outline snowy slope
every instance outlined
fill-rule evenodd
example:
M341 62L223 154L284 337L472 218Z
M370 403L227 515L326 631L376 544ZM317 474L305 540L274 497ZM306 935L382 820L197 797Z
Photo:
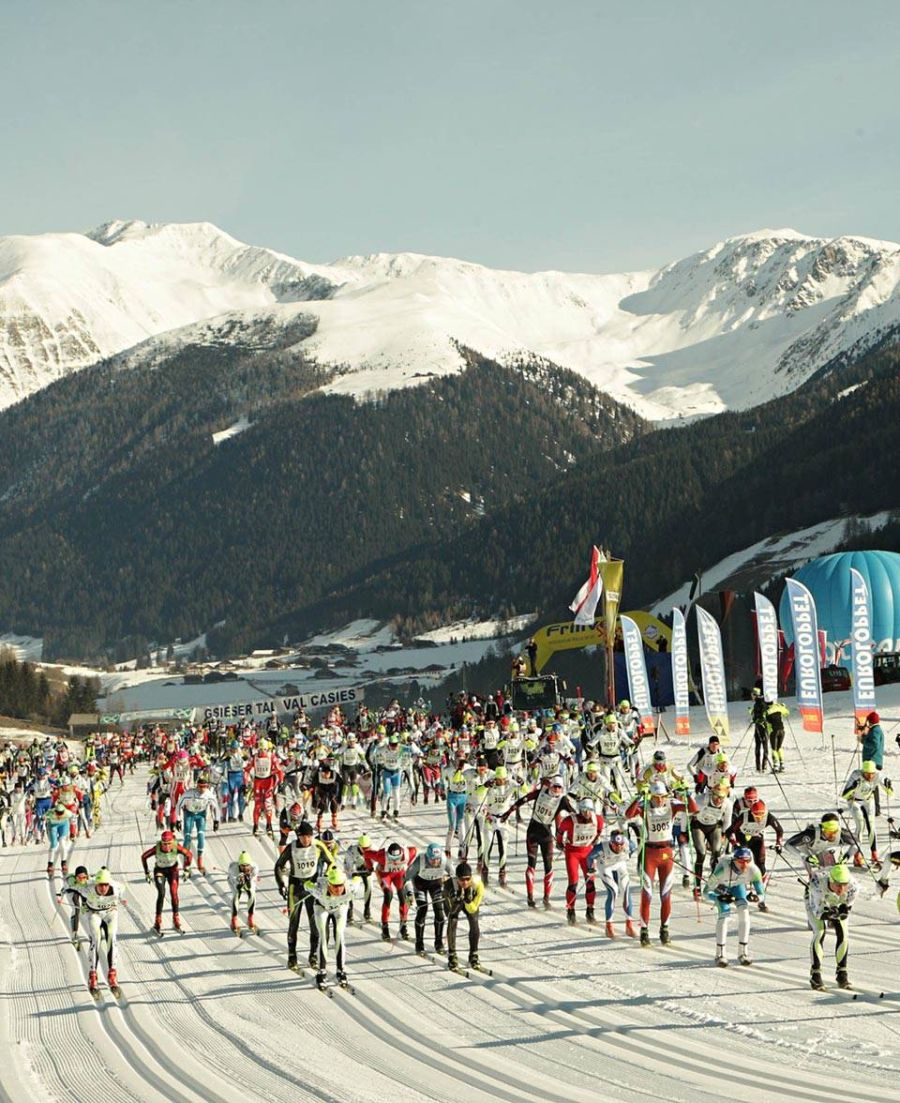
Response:
M495 976L462 978L415 956L410 944L384 945L374 924L348 930L348 968L358 992L326 998L285 969L285 918L272 874L276 846L236 822L207 837L208 877L189 880L180 890L186 935L150 938L154 891L142 878L139 855L155 838L141 773L110 790L100 831L77 845L74 857L94 870L105 862L125 884L129 904L120 918L120 1004L105 993L97 1006L85 991L86 957L68 942L65 920L43 873L44 851L34 846L0 851L0 1017L0 1097L12 1103L78 1101L102 1096L111 1102L239 1103L259 1099L288 1103L384 1103L388 1100L488 1103L626 1103L664 1099L674 1103L860 1103L898 1099L900 938L894 894L879 899L866 873L859 871L860 894L850 922L850 974L863 993L857 1001L835 991L813 994L808 987L808 941L800 886L783 859L770 854L769 916L752 913L752 968L714 968L714 921L711 906L697 907L676 881L671 947L641 950L626 937L612 941L583 925L583 898L577 928L564 925L562 877L558 876L551 913L523 907L524 845L512 842L510 894L489 886L483 911L481 956ZM827 697L835 748L795 729L788 737L783 785L748 772L749 739L731 750L739 786L752 781L789 832L834 804L834 769L842 779L853 758L849 700L836 693ZM262 936L240 942L227 931L231 902L224 869L241 848L249 849L263 870L257 910ZM397 835L418 847L446 832L443 807L405 805ZM340 836L350 841L365 829L380 845L383 835L366 815L346 813ZM895 721L887 721L888 765L896 777ZM882 715L898 714L900 691L880 697ZM745 705L734 705L731 724L737 736L744 725ZM667 745L674 764L684 765L689 747ZM707 734L696 709L694 745Z
M248 247L209 224L165 224L153 227L141 222L117 222L104 225L88 235L65 233L0 238L0 406L7 406L58 377L134 345L150 337L230 310L255 308L275 302L331 294L334 269L324 278L320 267L301 263L265 249Z
M222 339L222 324L196 326L228 313L230 326L276 328L295 324L300 315L317 320L317 331L303 340L304 351L340 371L328 389L363 396L461 370L458 343L500 360L538 354L581 373L595 385L652 419L709 414L727 408L744 408L795 388L838 352L868 344L900 320L900 246L849 236L827 241L784 230L737 236L654 272L605 275L505 272L462 261L407 253L349 257L330 265L313 265L242 244L209 224L109 223L88 235L58 234L0 239L0 406L9 404L62 374L153 339L138 354L159 359L181 343Z
M745 592L762 586L772 578L792 571L810 561L833 551L844 540L849 520L864 522L872 532L883 528L892 518L892 511L883 511L874 515L837 518L789 533L767 538L724 558L715 564L705 566L702 572L702 587L704 592L720 590L734 590ZM678 589L656 603L650 612L658 616L668 614L675 605L685 606L689 600L691 582L686 582Z

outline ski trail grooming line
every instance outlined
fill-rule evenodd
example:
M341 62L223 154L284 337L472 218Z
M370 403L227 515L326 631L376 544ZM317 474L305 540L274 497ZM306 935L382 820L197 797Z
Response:
M122 1093L122 1100L165 1100L166 1096L158 1092L150 1080L141 1080L139 1067L132 1067L110 1031L110 1025L93 1002L85 1003L86 985L77 964L54 937L54 943L58 949L58 963L53 960L49 949L39 954L27 953L22 955L22 964L30 971L31 983L21 993L28 998L37 999L37 994L48 990L48 978L37 979L36 973L49 967L60 986L60 1014L42 1017L23 1011L20 1037L29 1035L29 1022L39 1023L39 1040L29 1040L29 1072L44 1083L44 1091L52 1098L59 1098L58 1092L72 1092L71 1098L81 1098L81 1093L90 1091L94 1076L84 1083L85 1069L97 1064ZM41 883L48 884L44 874L37 879L31 878L26 883L35 907L33 917L43 913ZM19 895L17 909L4 909L19 927L20 947L29 945L22 916L26 909ZM48 1072L58 1080L58 1084L51 1082ZM14 1018L17 1001L11 1001ZM16 1098L22 1099L20 1082ZM16 883L21 894L23 881ZM19 975L18 963L12 975ZM79 1057L78 1063L71 1063L73 1057Z
M223 1100L229 1103L234 1100L246 1101L248 1092L255 1093L259 1091L259 1082L252 1083L252 1073L264 1069L282 1082L287 1093L289 1086L306 1097L331 1103L339 1103L339 1097L323 1091L313 1083L305 1082L283 1067L262 1056L258 1049L254 1050L233 1031L227 1028L207 1011L202 1000L194 1000L190 989L181 979L168 957L168 952L158 939L146 943L151 947L168 980L174 983L181 993L185 1003L191 1005L199 1020L221 1040L227 1040L246 1060L245 1068L251 1079L226 1085ZM207 1065L204 1070L204 1074L218 1077L229 1075L228 1070ZM201 930L191 931L202 940L209 936ZM200 1099L214 1099L207 1090ZM234 947L229 943L228 954L233 954Z
M369 984L355 992L355 1000L368 1009L369 1015L350 1008L351 1001L334 1000L382 1045L399 1050L419 1062L423 1061L423 1051L416 1043L416 1036L409 1027L388 1013L382 1002L375 1002L368 996ZM516 1083L528 1092L529 1086L511 1073L499 1073L487 1063L474 1063L467 1052L466 1063L476 1068L480 1077L491 1084L489 1098L506 1099L520 1103L523 1099L550 1100L560 1103L574 1096L556 1096L543 1089L536 1093L532 1089L528 1095L510 1095L503 1090L506 1085ZM455 1051L431 1041L428 1049L432 1057L427 1063L442 1072L445 1077L459 1067L460 1057ZM454 1072L453 1079L466 1087L466 1095L471 1095L471 1082L459 1080ZM446 971L446 961L435 956L434 963ZM440 1049L441 1058L434 1055L435 1049ZM260 949L255 942L249 949ZM338 987L330 984L329 989Z
M120 1052L132 1051L134 1055L133 1063L136 1069L154 1063L157 1067L160 1080L167 1085L169 1092L176 1092L168 1098L187 1098L184 1094L187 1087L201 1103L232 1103L235 1097L225 1085L217 1085L215 1092L209 1082L200 1080L169 1056L139 1020L132 1007L124 990L118 999L112 996L108 988L101 988L101 1002L95 1006L101 1008L118 1035ZM77 951L85 988L87 987L87 964L79 951ZM53 902L58 915L64 923L65 916L54 895ZM123 845L110 842L107 851L107 864L110 860L113 845ZM123 907L123 915L131 915L131 908ZM140 1055L142 1050L150 1057L150 1062ZM136 978L127 985L143 983ZM129 1032L134 1040L128 1041Z
M836 1101L853 1097L860 1099L862 1103L866 1103L871 1095L845 1091L837 1092L823 1085L817 1094L805 1091L804 1087L788 1079L782 1074L769 1072L768 1065L764 1080L744 1071L741 1078L741 1084L753 1081L759 1090L771 1092L777 1084L782 1084L788 1097L793 1090L796 1098L807 1098L818 1103L827 1099ZM676 1063L686 1068L692 1068L699 1076L708 1075L709 1061L697 1061L693 1050L681 1047L667 1039L666 1051L669 1055L677 1048L681 1056ZM641 1028L626 1027L592 1018L584 1012L567 1010L563 1012L595 1026L610 1026L614 1032L628 1031L629 1044L634 1048L638 1044L635 1035ZM680 940L678 948L697 960L708 962L708 957L701 952L686 948ZM558 923L542 912L536 912L536 918L541 924L558 928ZM586 928L573 928L581 937L596 941L596 937ZM530 992L530 987L518 982L505 981L515 990ZM798 978L786 975L780 978L805 987L806 981L801 982ZM501 983L504 979L500 972L495 969L494 980ZM651 1048L645 1057L652 1061L655 1050ZM527 1005L521 1005L523 1010L528 1010ZM492 987L491 981L485 982ZM724 1023L721 1029L727 1029Z

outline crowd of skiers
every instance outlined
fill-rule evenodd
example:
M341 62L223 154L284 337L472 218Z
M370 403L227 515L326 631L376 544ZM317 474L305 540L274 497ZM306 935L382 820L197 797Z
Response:
M499 695L454 700L443 716L391 706L374 714L363 706L352 719L335 710L316 725L301 711L288 722L145 729L132 736L91 739L73 764L66 745L35 741L30 747L6 752L4 793L24 794L24 812L6 812L4 823L17 819L12 841L49 840L48 874L59 860L72 910L73 939L85 925L91 944L91 988L96 989L101 944L105 946L110 988L117 989L115 938L120 887L104 868L91 878L84 866L68 875L68 847L78 830L90 831L105 786L144 759L149 763L148 795L160 837L141 856L144 873L156 889L154 931L161 936L167 898L178 930L180 879L205 870L206 831L225 822L245 823L254 836L263 828L273 844L273 874L287 913L287 967L298 971L300 925L308 926L308 961L323 988L332 953L338 983L348 985L345 938L348 921L370 922L378 895L382 938L393 941L390 920L396 899L399 937L425 956L430 915L433 951L458 970L457 927L466 920L469 968L481 968L479 914L488 885L508 892L512 835L524 834L526 906L552 908L557 854L564 865L566 922L577 925L580 895L587 925L603 925L608 938L618 937L617 916L624 920L624 935L649 946L654 895L658 896L658 941L667 945L675 884L717 909L715 963L726 967L729 923L736 918L739 963L750 966L751 911L766 911L771 851L804 880L813 988L822 988L824 934L835 932L836 982L847 987L848 918L858 891L852 868L886 891L890 866L900 864L900 850L891 851L890 780L883 776L883 735L875 712L858 726L863 757L818 820L789 837L754 785L738 785L736 760L714 735L690 757L683 772L675 768L625 700L611 710L595 704L516 714ZM754 698L750 718L758 772L769 769L789 809L781 780L786 709L762 714ZM259 863L243 849L228 866L232 930L254 932ZM447 833L419 848L402 837L400 813L429 802L444 807ZM888 814L882 837L888 845L884 863L879 850L876 800L883 793ZM764 720L772 758L759 755L759 730ZM352 839L341 835L342 817L353 817Z

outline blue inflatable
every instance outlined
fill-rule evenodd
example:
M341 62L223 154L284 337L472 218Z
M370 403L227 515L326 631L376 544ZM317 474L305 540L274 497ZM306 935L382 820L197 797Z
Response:
M804 584L812 594L817 608L819 628L827 633L829 662L834 660L835 646L849 640L851 619L850 604L850 567L856 568L862 575L868 585L873 617L873 640L876 651L900 651L900 553L880 551L855 551L831 554L810 562L794 572L793 577ZM782 596L779 611L779 619L788 645L793 639L789 602L786 593ZM845 645L844 662L850 653Z

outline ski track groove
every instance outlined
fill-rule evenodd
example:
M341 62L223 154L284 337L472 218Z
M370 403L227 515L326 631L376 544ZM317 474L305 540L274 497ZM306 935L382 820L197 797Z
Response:
M150 1080L141 1080L140 1065L129 1062L127 1051L123 1053L116 1039L116 1031L104 1013L88 994L86 973L67 951L72 948L68 937L64 942L52 941L58 948L57 961L51 962L48 949L39 955L41 966L48 962L51 977L46 977L44 967L35 972L33 954L23 955L33 979L28 994L49 991L54 977L68 981L65 989L71 998L73 1017L65 1014L65 999L61 996L51 1011L36 1012L47 1017L41 1022L38 1045L29 1045L31 1066L40 1074L41 1058L49 1062L56 1085L47 1084L47 1093L51 1098L82 1099L96 1087L89 1073L85 1084L85 1064L81 1061L60 1063L56 1053L83 1053L87 1046L92 1054L86 1065L99 1064L118 1091L112 1098L140 1102L167 1099ZM50 937L53 919L58 912L54 889L46 878L39 875L28 878L28 890L35 902L34 918L46 920ZM52 910L49 916L40 903L42 883L50 895ZM45 1042L44 1021L50 1024L50 1041ZM26 933L14 909L18 925L24 942ZM86 1024L84 1030L78 1028L82 1021Z
M285 981L284 993L261 990L256 994L256 1002L266 1002L272 1019L284 1024L290 1024L297 1016L297 1002L289 998L298 990L313 994L313 999L317 1001L324 999L311 985L300 987L302 981L292 976L290 982ZM335 1023L331 1020L340 1016L342 1010L339 1006L342 999L351 1000L355 998L348 994L344 997L339 996L325 1008L316 1003L304 1002L308 1010L310 1023L305 1028L320 1035L330 1050L339 1042L344 1045L344 1040L335 1031ZM373 1054L369 1051L362 1051L357 1047L348 1046L351 1055L364 1066L380 1065L383 1073L399 1089L403 1090L406 1098L436 1098L432 1095L411 1095L408 1078L403 1078L393 1066L383 1059L373 1061ZM204 931L196 924L192 915L190 929L185 938L196 935L201 937L226 935L226 941L230 942L232 938L226 924L214 929ZM330 1091L294 1080L295 1085L315 1097L331 1100L335 1103L346 1098L344 1094L336 1096ZM205 877L197 876L183 886L190 891L187 886L198 887L198 893L205 896L204 883L210 892L214 891ZM228 960L224 961L219 972L234 971L233 960L233 951L228 951ZM290 1074L275 1066L269 1064L271 1071L278 1073L280 1077L293 1079ZM223 843L225 837L212 835L208 836L207 856L209 852L209 844L220 838ZM438 1097L449 1102L459 1096L451 1092ZM247 1051L246 1056L252 1057L258 1064L261 1060L258 1053ZM252 943L241 943L240 947L253 954ZM468 1081L459 1081L460 1085L470 1089ZM207 946L217 953L217 949L207 942ZM288 1094L283 1098L294 1099L294 1094ZM301 1046L305 1035L297 1040ZM182 940L180 935L176 944ZM176 936L167 936L170 940ZM426 1090L430 1086L422 1085ZM140 829L139 817L137 823ZM210 866L210 872L215 872Z
M823 1083L813 1093L792 1079L788 1079L780 1070L773 1070L771 1063L757 1061L758 1045L752 1047L746 1056L757 1065L755 1072L748 1072L746 1059L742 1060L740 1084L755 1082L757 1090L771 1093L776 1082L782 1082L786 1091L785 1098L808 1098L818 1103L824 1099L844 1100L852 1096L869 1103L871 1093L855 1093L852 1089L838 1091ZM680 1054L674 1062L697 1076L709 1077L708 1069L716 1067L717 1051L711 1048L708 1059L697 1060L697 1046L683 1047L669 1033L666 1038L665 1050L671 1060L673 1052ZM623 1031L621 1025L589 1015L582 1011L567 1009L563 1013L595 1027L606 1028L618 1033ZM543 1000L545 1009L548 1002L557 1005L561 1002L558 997L550 1000L531 985L522 984L518 979L514 982L506 981L517 991ZM723 1021L704 1019L704 1025L722 1028L730 1036L737 1034L739 1038L743 1032L732 1023ZM628 1027L627 1048L632 1052L643 1047L634 1034L642 1029L638 1023ZM410 819L416 818L416 811L410 811L403 824L405 833L416 835L422 842L426 833L410 826ZM559 921L555 922L542 911L535 911L535 916L540 923L559 930ZM871 1062L855 1061L862 1067L895 1073L892 1067ZM693 959L709 963L709 957L696 950L685 950ZM566 928L585 936L596 943L594 936L584 928ZM828 1055L844 1063L854 1059L842 1052ZM786 973L778 978L807 985L808 977L801 981ZM511 901L496 896L492 902L502 901L504 906L501 911L508 912ZM643 1057L652 1061L657 1051L649 1045ZM669 1009L680 1015L685 1015L684 1009L670 1001ZM680 941L676 951L657 951L652 949L641 953L670 952L677 953L685 949ZM528 953L531 960L541 960L539 953ZM733 1095L742 1090L740 1085L733 1085ZM696 1017L688 1011L686 1017L696 1022ZM798 1046L802 1053L806 1055L806 1047ZM497 968L494 979L500 980ZM665 997L659 996L659 1003L664 1002ZM747 1099L757 1098L748 1094ZM491 984L489 979L481 983ZM745 1035L741 1040L748 1041ZM713 1077L718 1083L720 1078Z
M348 996L342 1003L342 1009L379 1041L403 1052L420 1062L426 1059L421 1048L407 1040L417 1029L421 1021L411 1028L388 1015L384 1006L384 995L374 1007L370 997L358 987L356 996ZM492 1082L488 1098L501 1098L513 1101L536 1098L530 1086L516 1080L512 1072L507 1076L499 1077L495 1071L482 1062L478 1062L477 1070L482 1078ZM458 1054L441 1045L440 1049L445 1061L439 1062L433 1057L426 1060L432 1067L453 1078L471 1095L472 1087L471 1082L457 1078L456 1070L461 1059ZM511 1095L506 1088L511 1082L526 1091L528 1095ZM370 1009L371 1015L361 1016L353 1006L354 1000ZM571 1094L563 1097L554 1096L549 1088L538 1096L545 1099L571 1099ZM375 1020L380 1019L383 1023L389 1018L390 1031L376 1025ZM433 1039L429 1039L429 1048L433 1053L437 1046ZM446 1098L452 1100L459 1097L450 1093Z
M142 1053L150 1053L157 1079L145 1081L138 1094L111 1075L124 1094L109 1096L117 1102L198 1099L227 1103L261 1094L265 1099L294 1103L298 1098L331 1102L377 1101L375 1078L336 1091L302 1077L310 1071L295 1063L287 1068L267 1058L271 1032L262 1046L247 1046L233 1025L243 1021L278 1023L278 1049L284 1054L303 1052L302 1043L314 1039L332 1052L335 1048L390 1083L407 1101L503 1100L506 1103L591 1099L602 1086L604 1098L617 1103L637 1094L668 1098L672 1103L704 1103L722 1099L722 1043L740 1053L738 1078L728 1077L728 1099L805 1099L816 1103L890 1098L888 1085L871 1079L872 1072L897 1075L894 1067L858 1057L831 1042L834 1052L765 1033L768 1020L756 1025L748 1010L747 1021L729 1022L703 1007L699 994L692 1001L667 990L646 1000L597 973L588 994L583 977L566 972L576 948L569 937L562 943L558 909L552 916L540 911L524 913L524 897L490 891L489 923L482 925L494 960L498 951L520 966L526 961L559 975L553 979L511 975L494 966L494 976L440 982L441 969L396 951L388 956L368 928L359 943L351 933L351 960L368 968L356 995L321 996L307 979L272 985L258 963L285 957L285 921L271 871L278 848L266 835L248 838L249 824L207 835L208 876L182 883L182 912L191 926L185 935L150 941L142 927L146 906L137 907L136 895L145 887L151 909L153 888L133 879L135 849L143 835L140 806L133 798L145 771L110 792L101 837L87 851L105 847L108 864L123 886L128 883L129 908L120 910L120 955L128 961L121 1004L104 990L102 1002L96 1007L82 982L91 1030L78 1032L78 1021L70 1018L82 1052L106 1065L121 1065L132 1077L148 1064ZM237 941L229 931L230 891L222 869L209 863L210 853L227 854L232 842L265 855L257 901L281 919L281 926L262 921L263 935ZM363 813L346 811L343 832L349 838L364 830L422 837L435 835L422 821L432 810L441 817L443 805L411 807L399 823L369 821ZM720 985L752 974L805 988L808 977L799 978L781 959L742 970L715 970L708 997L728 997ZM60 1082L75 1094L60 1097L85 1099L84 1089L68 1088L73 1081L55 1062L51 1045L23 1059L47 1087ZM672 950L650 949L635 974L658 968L668 956L673 965L686 959L711 965L711 957L677 934ZM828 1087L822 1061L851 1062L860 1072L870 1072L864 1088ZM161 1026L191 1053L192 1069L179 1068L153 1041ZM858 931L859 941L870 946L869 955L897 948L888 932ZM802 935L804 952L808 948L807 930L778 931L788 942L780 945L786 958ZM561 928L598 950L605 941L583 927ZM554 945L529 941L528 931L543 928L558 935ZM206 984L192 985L181 963L194 959ZM840 996L855 1020L874 1005ZM820 1067L811 1071L795 1064L785 1050L797 1050ZM10 941L11 954L23 954L24 922L13 910L21 941ZM483 1022L483 1041L468 1042L459 1033ZM682 1030L665 1030L663 1046L653 1040L673 1017L685 1024ZM161 979L172 982L181 997L158 996ZM47 983L35 980L28 994L38 1006ZM44 1012L40 1035L66 1016ZM611 976L630 975L623 957L609 958L618 969ZM19 1023L26 1014L16 998L9 1015ZM609 1010L580 1006L608 996ZM127 996L140 983L144 1004L135 1004ZM213 984L225 977L237 987L221 993ZM77 965L60 946L67 976ZM528 1034L522 1015L534 1016L539 1024ZM634 1084L607 1076L607 1070L634 1077ZM732 993L731 999L764 996L765 992ZM826 1027L840 1028L843 1016L829 1016ZM232 1010L227 1001L240 993L247 998ZM872 1013L896 1013L888 1001ZM767 1041L782 1051L774 1063ZM26 953L28 968L34 978L34 955ZM772 921L755 920L757 935ZM62 921L67 910L50 897ZM77 969L86 978L86 966L80 953ZM492 1060L484 1061L476 1054L488 1048ZM459 1038L457 1046L445 1044L445 1036ZM223 1008L221 1020L206 1005ZM366 945L370 956L352 953ZM789 880L785 866L778 886ZM33 875L31 895L39 895Z

